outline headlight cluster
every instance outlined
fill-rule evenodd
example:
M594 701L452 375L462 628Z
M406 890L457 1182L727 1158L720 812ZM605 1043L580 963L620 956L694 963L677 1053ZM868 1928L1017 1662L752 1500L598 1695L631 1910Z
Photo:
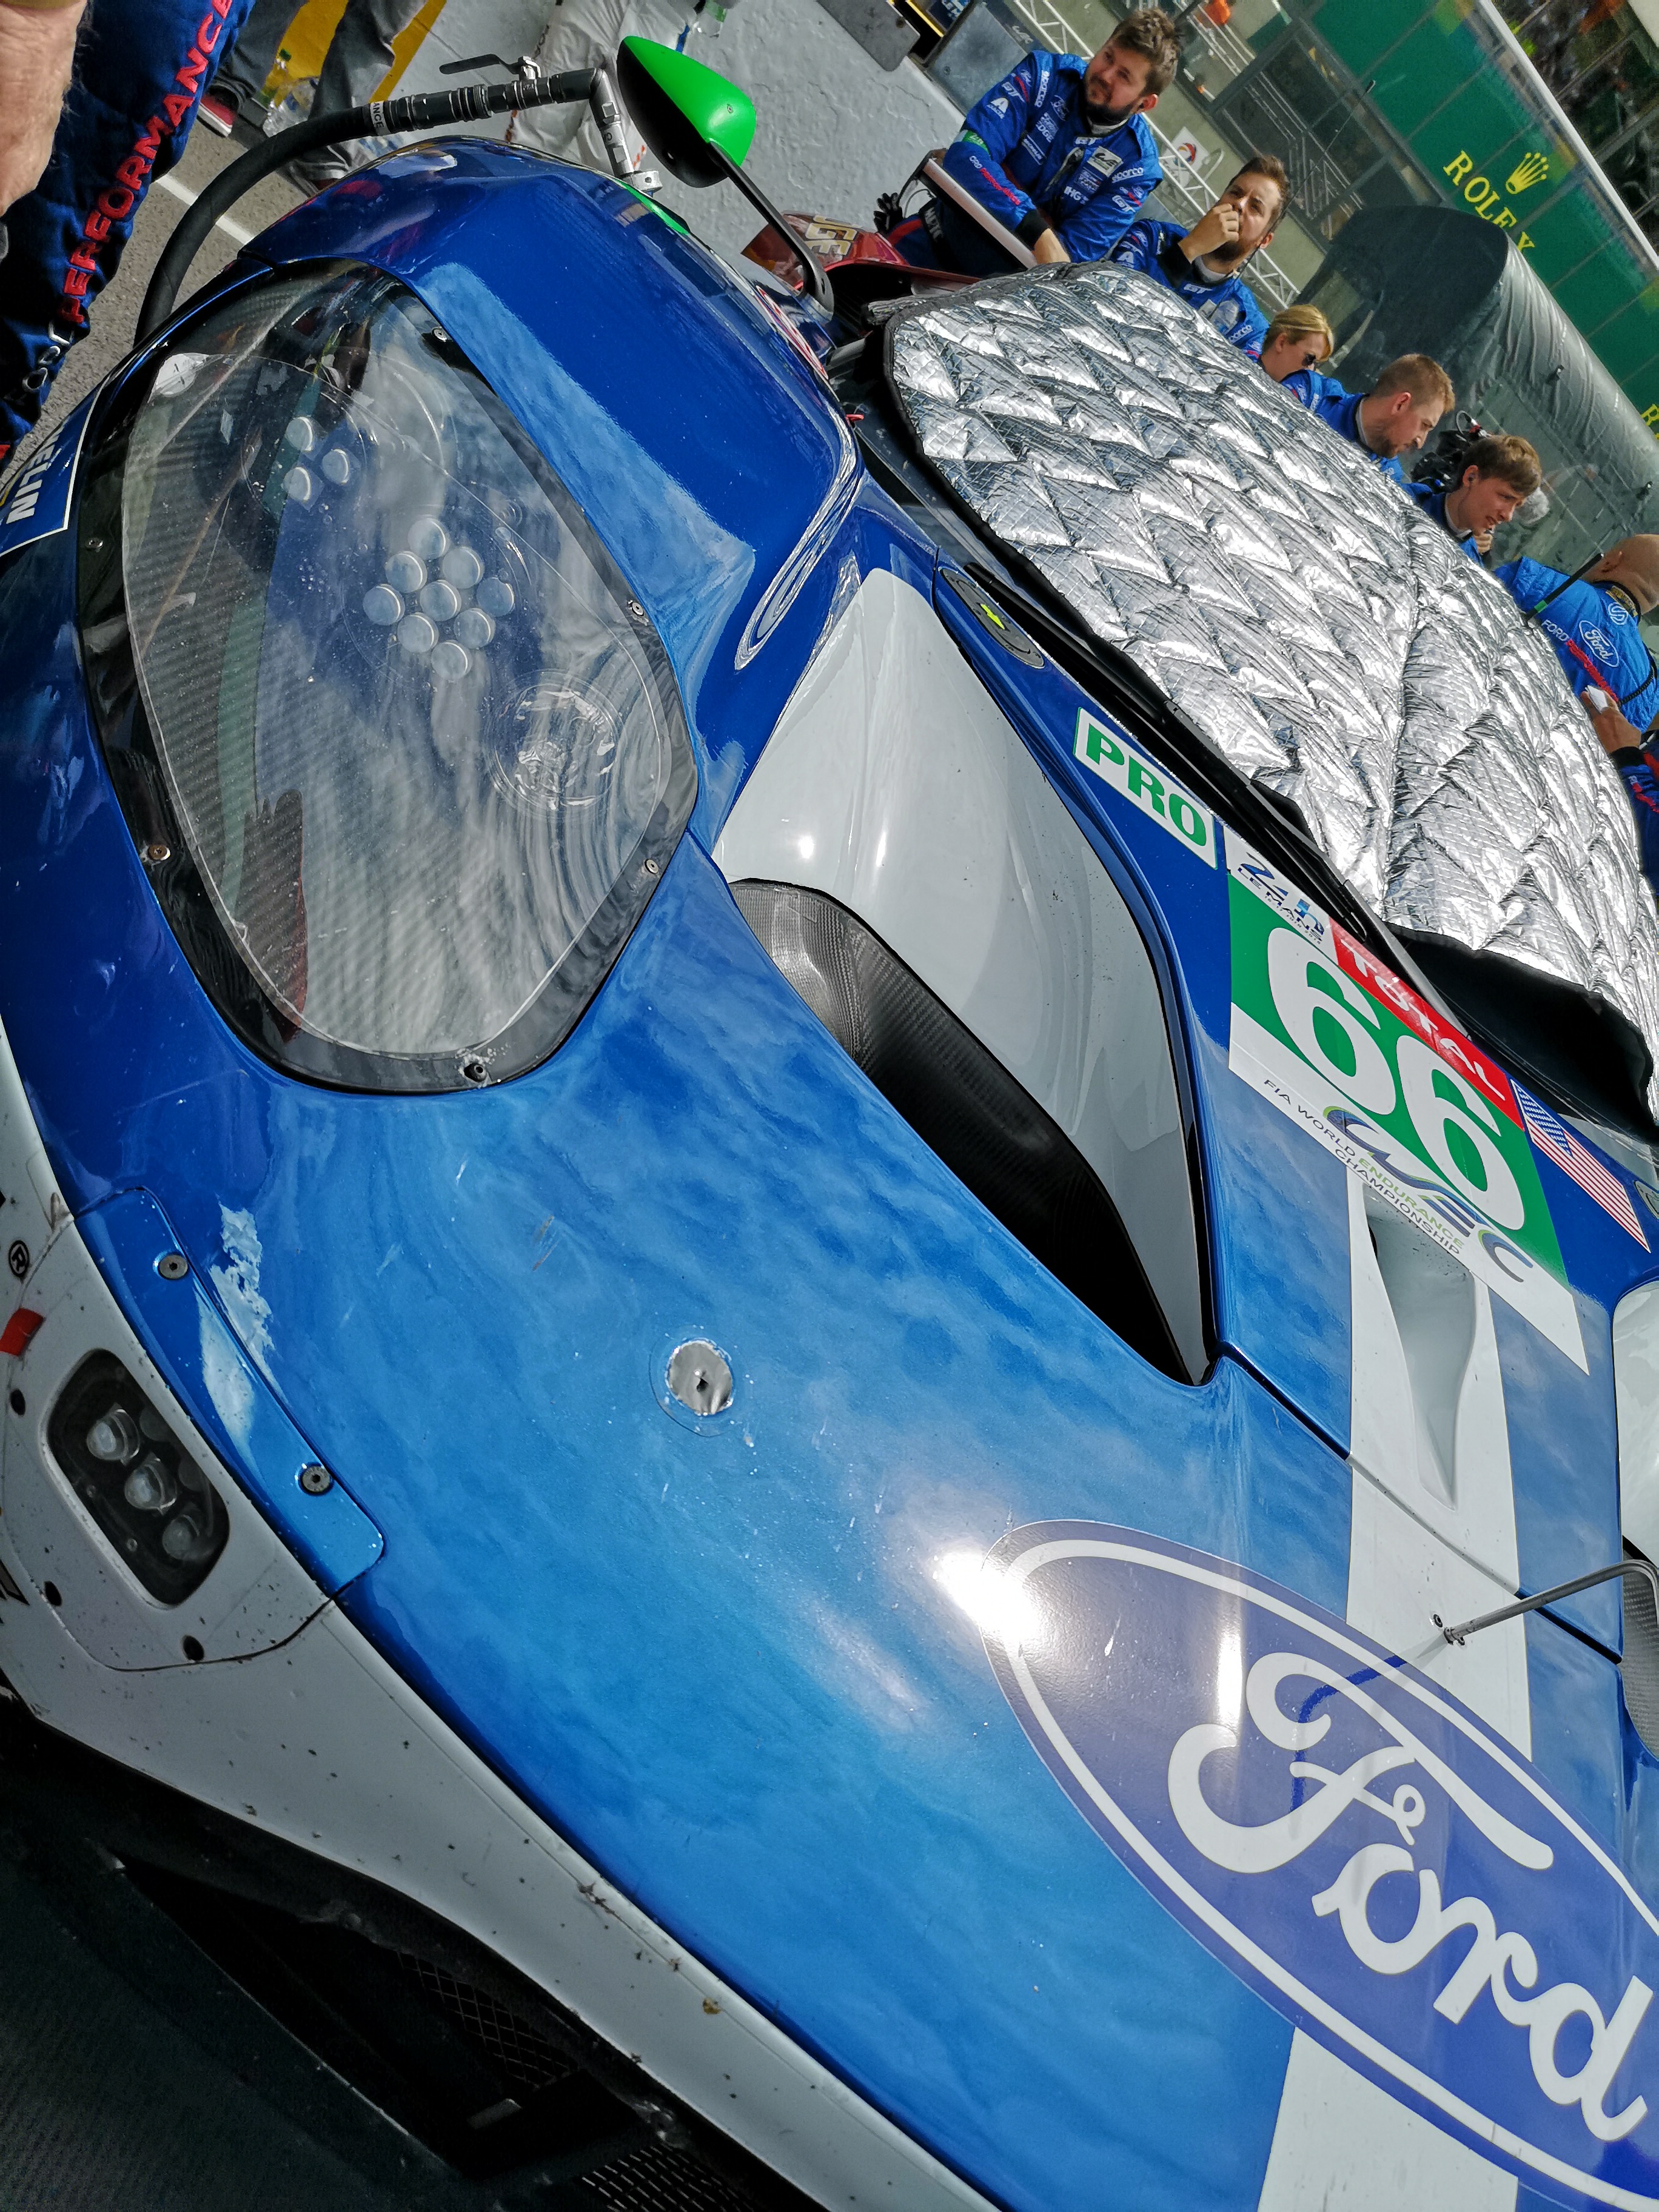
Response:
M543 457L424 307L386 276L338 269L288 276L206 310L89 466L82 499L83 623L100 731L141 851L166 851L151 879L202 980L245 1038L286 1068L353 1088L453 1089L522 1072L551 1050L580 1013L650 896L690 811L696 774L672 672L643 608ZM135 678L143 711L124 712Z
M104 1535L149 1594L166 1605L178 1604L198 1588L224 1549L229 1531L227 1512L216 1492L118 1358L102 1352L90 1355L76 1370L60 1395L48 1421L47 1441L53 1456Z

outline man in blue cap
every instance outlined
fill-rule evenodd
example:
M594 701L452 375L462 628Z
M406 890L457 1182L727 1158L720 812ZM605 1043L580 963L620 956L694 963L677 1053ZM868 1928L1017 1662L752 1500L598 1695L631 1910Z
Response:
M1259 359L1268 322L1240 270L1251 256L1270 241L1288 198L1288 180L1282 163L1273 155L1251 155L1217 202L1191 229L1143 217L1133 223L1109 254L1114 262L1141 271L1177 292L1251 361Z
M942 162L946 176L1044 264L1098 260L1116 244L1164 173L1145 117L1174 76L1180 50L1173 23L1158 9L1142 9L1127 16L1093 58L1035 51L976 104ZM950 196L942 193L889 233L889 240L911 264L983 276L1006 273L1017 264Z

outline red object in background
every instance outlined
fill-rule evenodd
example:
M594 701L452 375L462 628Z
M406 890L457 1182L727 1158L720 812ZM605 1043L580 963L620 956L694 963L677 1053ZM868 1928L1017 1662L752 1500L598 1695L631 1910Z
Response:
M21 1357L44 1322L44 1315L21 1306L14 1312L0 1336L0 1353L13 1358Z
M1215 24L1218 27L1224 26L1230 20L1231 12L1230 0L1206 0L1201 10L1209 21Z
M826 270L844 264L871 262L904 265L902 258L878 233L817 216L791 212L785 218L797 235ZM744 246L743 254L800 292L804 282L799 263L774 226L768 225Z

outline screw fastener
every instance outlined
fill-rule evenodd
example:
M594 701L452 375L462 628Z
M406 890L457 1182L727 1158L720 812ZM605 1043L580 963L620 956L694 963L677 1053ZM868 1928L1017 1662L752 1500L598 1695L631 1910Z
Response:
M147 865L156 867L171 859L171 847L163 842L155 841L149 843L143 848L143 857Z
M659 865L654 859L647 858L644 863L645 872L649 875L654 877L659 874Z
M189 1264L185 1255L175 1250L163 1255L156 1262L157 1273L165 1279L170 1281L181 1280L189 1273Z
M333 1478L328 1469L319 1464L313 1463L305 1467L300 1471L299 1480L301 1490L310 1496L320 1496L328 1492L333 1486Z

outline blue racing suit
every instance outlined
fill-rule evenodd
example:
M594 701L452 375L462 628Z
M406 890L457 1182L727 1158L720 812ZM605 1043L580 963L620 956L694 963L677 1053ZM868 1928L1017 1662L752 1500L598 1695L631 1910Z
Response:
M1179 252L1179 243L1188 233L1180 225L1144 218L1133 222L1108 256L1112 261L1146 274L1179 294L1249 359L1258 361L1268 323L1249 287L1241 277L1231 274L1209 280Z
M1407 480L1398 458L1375 455L1364 441L1358 428L1358 409L1364 394L1349 394L1338 380L1311 369L1296 372L1283 380L1281 388L1322 419L1341 436L1356 445L1373 459L1382 473L1404 489Z
M1659 896L1659 779L1650 762L1638 749L1628 746L1610 756L1626 787L1636 823L1643 872L1650 890Z
M1472 532L1460 535L1448 520L1445 510L1446 490L1431 489L1427 483L1408 481L1404 487L1407 495L1431 520L1439 524L1469 557L1479 564L1481 557Z
M1117 242L1163 173L1151 131L1139 113L1104 132L1091 125L1082 102L1086 58L1042 52L1030 54L976 103L944 159L945 171L1027 245L1052 228L1074 262L1098 260ZM891 236L911 259L930 260L925 240L944 247L948 261L973 275L1004 273L1009 261L961 210L943 197L930 204L921 237Z
M1500 566L1494 572L1524 613L1536 613L1576 693L1594 686L1607 693L1637 730L1644 732L1659 710L1659 676L1640 634L1638 617L1607 586L1585 581L1570 581L1564 574L1524 556Z
M234 40L251 0L90 0L79 44L74 80L65 100L48 167L35 188L6 211L9 250L0 269L0 463L38 418L52 376L68 346L85 331L88 305L112 276L149 181L173 167L189 133L201 91Z

